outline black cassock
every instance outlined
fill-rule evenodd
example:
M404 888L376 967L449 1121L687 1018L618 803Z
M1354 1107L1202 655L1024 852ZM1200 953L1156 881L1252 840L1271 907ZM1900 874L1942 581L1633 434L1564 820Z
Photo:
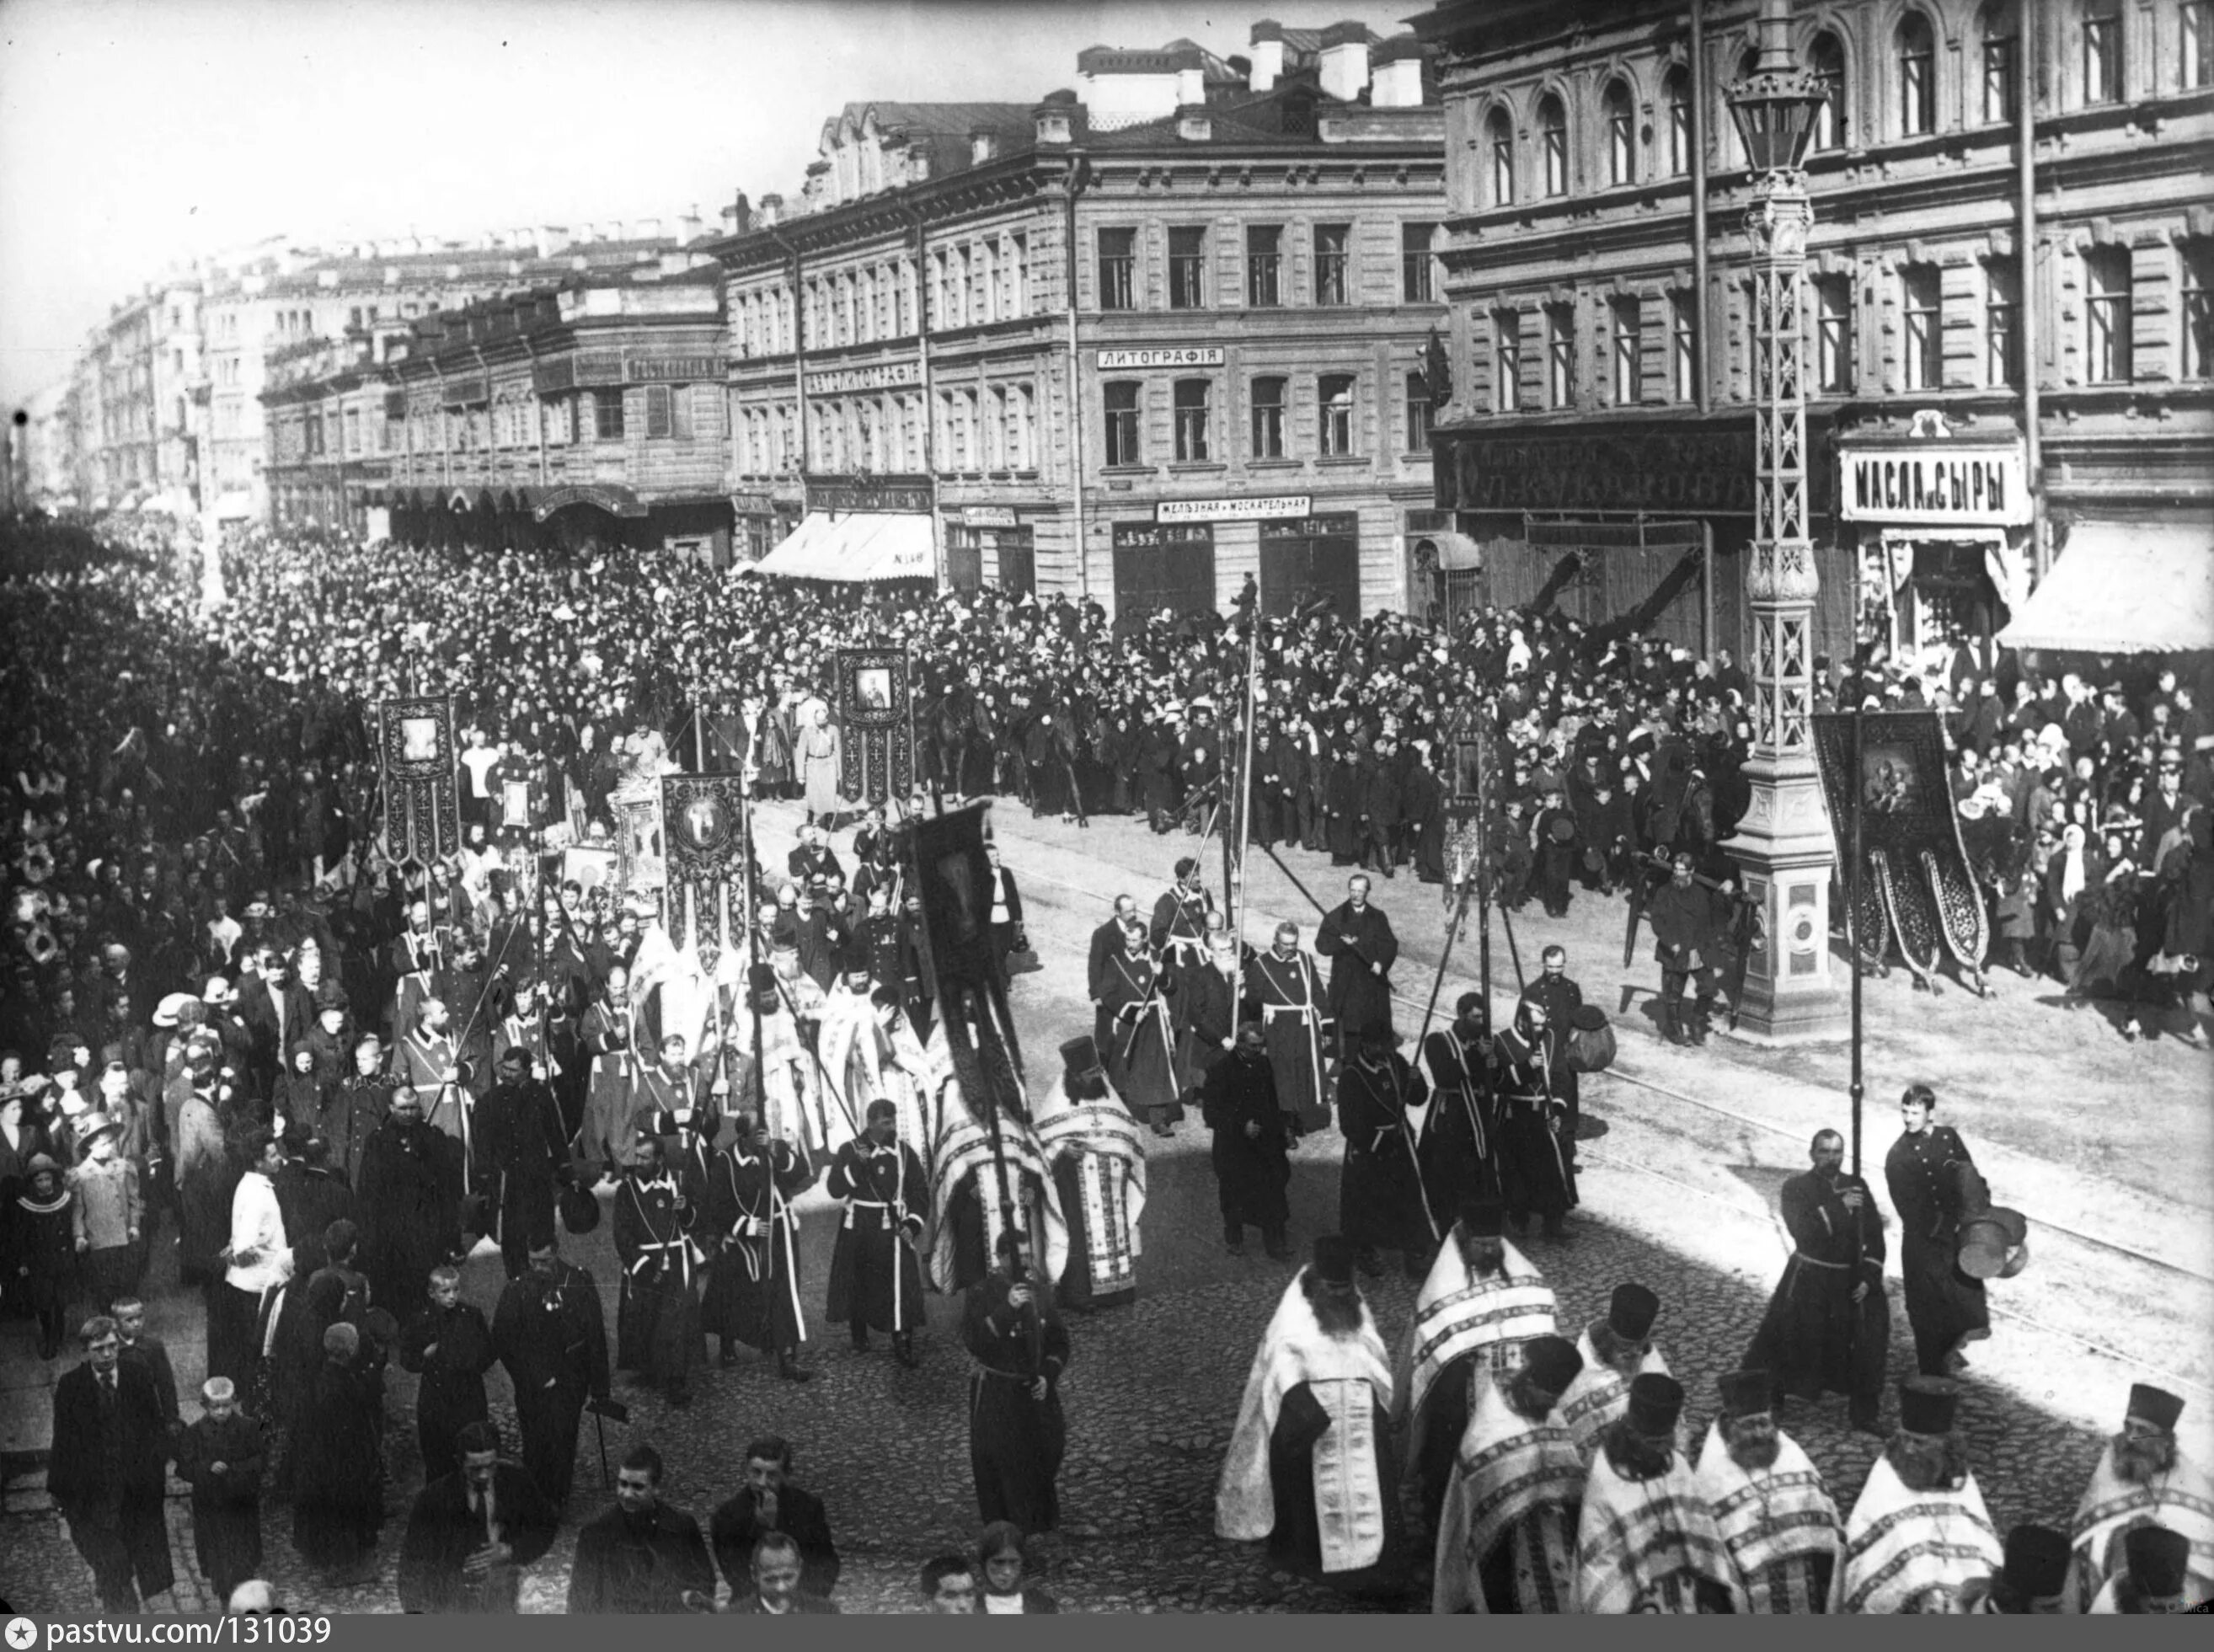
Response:
M1826 1392L1850 1395L1854 1421L1875 1421L1886 1373L1890 1325L1882 1277L1886 1251L1881 1221L1863 1181L1844 1173L1832 1187L1814 1170L1787 1179L1780 1193L1781 1214L1795 1245L1742 1367L1770 1371L1778 1391L1797 1399L1817 1400ZM1852 1186L1865 1193L1857 1222L1839 1196ZM1850 1296L1856 1282L1868 1285L1868 1295L1856 1306Z
M1058 1526L1057 1475L1066 1449L1066 1427L1058 1392L1058 1380L1072 1354L1065 1324L1052 1304L1050 1282L1033 1282L1034 1296L1029 1308L1018 1310L1009 1304L1010 1280L996 1271L969 1288L964 1305L963 1341L978 1365L970 1380L970 1455L982 1521L1008 1520L1027 1533L1054 1530ZM1034 1398L1031 1384L1041 1376L1049 1383L1046 1398Z
M1435 1245L1423 1213L1422 1196L1405 1118L1405 1110L1425 1100L1428 1086L1403 1058L1394 1054L1374 1068L1357 1058L1342 1067L1337 1090L1340 1129L1346 1143L1341 1176L1340 1232L1358 1246L1416 1251L1426 1258Z
M1211 1154L1224 1221L1257 1226L1266 1232L1281 1229L1288 1222L1287 1188L1290 1176L1286 1117L1279 1107L1271 1064L1263 1057L1250 1058L1241 1050L1215 1065L1202 1089L1204 1120L1213 1132ZM1249 1140L1245 1127L1249 1122L1259 1125L1258 1135Z
M491 1328L480 1309L459 1300L450 1309L432 1304L403 1329L399 1353L403 1368L420 1374L416 1404L419 1441L427 1481L435 1481L461 1466L457 1433L469 1423L490 1418L484 1377L495 1360Z
M459 1226L465 1171L461 1143L427 1123L401 1124L389 1117L373 1132L364 1150L357 1204L361 1237L361 1264L370 1281L372 1303L389 1312L403 1325L427 1302L428 1272L462 1250Z
M221 1423L204 1415L187 1428L179 1440L178 1475L193 1487L192 1505L195 1554L200 1569L218 1598L225 1601L236 1584L262 1575L263 1550L260 1524L260 1493L266 1448L260 1426L240 1410Z
M1498 1089L1501 1179L1503 1199L1509 1216L1520 1225L1533 1215L1544 1218L1560 1217L1578 1202L1570 1158L1567 1104L1555 1093L1554 1079L1558 1065L1559 1032L1550 1026L1530 1037L1512 1031L1500 1036L1497 1044L1508 1064Z
M674 1387L682 1387L698 1349L700 1325L695 1278L696 1258L688 1230L698 1218L695 1207L678 1208L679 1184L666 1172L649 1182L634 1172L625 1177L615 1198L614 1239L624 1270L618 1306L616 1368L635 1371Z
M382 1373L327 1362L317 1374L314 1387L300 1414L293 1435L294 1542L303 1557L313 1565L336 1569L355 1565L373 1551L382 1518Z
M1466 1196L1498 1196L1497 1124L1492 1069L1476 1046L1464 1043L1454 1028L1428 1033L1422 1046L1429 1074L1437 1085L1422 1136L1420 1158L1432 1209L1443 1223Z
M1361 1034L1371 1030L1391 1031L1392 1013L1389 973L1397 958L1398 942L1386 916L1372 904L1355 910L1349 900L1326 915L1317 929L1315 951L1332 960L1326 993L1330 1013L1336 1023L1342 1047L1349 1054L1357 1047ZM1373 968L1379 964L1384 970L1379 976Z
M831 1196L847 1201L835 1247L828 1291L828 1317L832 1324L860 1325L885 1332L909 1331L925 1324L921 1274L915 1251L902 1235L919 1240L930 1215L929 1188L920 1158L908 1147L853 1141L841 1147L825 1184Z
M706 1222L721 1245L709 1277L701 1312L702 1329L726 1341L734 1338L758 1350L794 1349L804 1337L796 1241L797 1221L788 1203L813 1184L816 1174L804 1146L772 1141L766 1157L742 1139L716 1156L708 1182Z
M1966 1146L1952 1127L1932 1123L1920 1135L1902 1134L1886 1156L1887 1184L1901 1227L1901 1268L1905 1306L1923 1375L1946 1375L1947 1357L1964 1338L1989 1331L1988 1308L1984 1284L1961 1273L1957 1265L1958 1231L1964 1208L1960 1181L1960 1167L1973 1168Z
M570 1164L567 1133L554 1091L542 1082L506 1080L494 1086L475 1110L474 1168L482 1190L490 1197L508 1277L517 1277L527 1265L529 1235L550 1230L554 1221L557 1179Z

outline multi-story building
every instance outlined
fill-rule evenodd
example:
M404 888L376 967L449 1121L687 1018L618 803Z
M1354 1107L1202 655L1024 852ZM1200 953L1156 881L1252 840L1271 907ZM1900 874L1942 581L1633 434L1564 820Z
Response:
M1445 319L1431 247L1444 202L1441 112L1416 40L1381 41L1359 23L1300 32L1263 22L1251 29L1251 58L1221 58L1181 40L1157 51L1086 50L1076 65L1082 86L1028 105L851 104L824 125L818 159L795 206L766 195L740 232L713 244L727 272L733 431L731 492L743 545L771 570L816 577L908 576L1096 597L1110 606L1215 607L1254 574L1271 608L1322 594L1347 614L1406 607L1405 529L1431 506L1424 343Z
M1838 654L1860 622L1908 652L2006 623L2061 551L2082 559L2162 523L2194 535L2203 559L2214 491L2214 219L2205 184L2214 129L2214 28L2205 0L2056 0L2023 9L2017 0L1826 0L1792 7L1794 47L1828 89L1806 168L1814 209L1806 321L1813 531L1822 588L1816 646ZM1590 617L1622 616L1690 646L1740 646L1753 461L1747 168L1725 93L1752 66L1754 0L1453 0L1416 21L1441 49L1450 201L1444 252L1454 391L1434 430L1439 503L1483 548L1492 601L1546 601Z
M339 340L307 340L270 355L268 466L278 523L346 527L355 533L499 549L605 546L669 546L727 561L731 546L720 269L667 239L600 244L599 267L575 270L564 283L469 302L400 323L351 329ZM616 253L648 254L617 264Z

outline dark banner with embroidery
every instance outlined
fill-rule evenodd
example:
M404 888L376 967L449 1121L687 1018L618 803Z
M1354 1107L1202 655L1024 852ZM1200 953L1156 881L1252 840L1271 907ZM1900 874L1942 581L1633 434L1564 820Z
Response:
M1990 929L1980 890L1971 871L1949 784L1943 733L1936 711L1862 713L1859 764L1853 763L1855 715L1829 713L1813 717L1815 745L1839 858L1841 879L1850 879L1853 811L1860 811L1863 876L1860 909L1850 915L1853 940L1865 958L1881 958L1889 933L1917 979L1929 980L1948 953L1979 990Z
M388 853L395 862L426 864L458 852L461 847L454 711L449 697L394 699L380 703L380 756L385 780Z
M664 835L668 927L672 945L695 948L704 970L712 974L720 952L733 933L743 933L750 909L747 886L743 823L745 805L741 777L734 774L676 774L661 778Z
M841 651L837 658L836 696L841 739L841 788L846 795L875 805L910 797L914 790L914 743L909 658L903 650L854 649Z

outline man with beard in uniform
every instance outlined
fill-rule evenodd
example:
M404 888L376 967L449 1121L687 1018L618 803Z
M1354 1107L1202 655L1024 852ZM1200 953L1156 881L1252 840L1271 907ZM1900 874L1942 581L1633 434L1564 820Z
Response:
M1508 1380L1521 1366L1526 1343L1555 1334L1556 1305L1553 1289L1504 1235L1503 1208L1496 1200L1469 1197L1460 1205L1456 1221L1422 1285L1395 1367L1395 1392L1406 1428L1404 1459L1417 1478L1427 1524L1435 1527L1479 1389Z
M1339 1235L1318 1239L1312 1263L1294 1278L1262 1340L1247 1380L1216 1496L1216 1533L1234 1542L1268 1539L1271 1558L1349 1594L1382 1594L1396 1588L1403 1562L1395 1459L1388 1439L1392 1380L1385 1346L1355 1279L1355 1246Z
M1901 1263L1906 1311L1915 1341L1918 1368L1923 1376L1943 1377L1965 1367L1964 1343L1989 1335L1985 1285L1960 1272L1957 1261L1960 1225L1966 1212L1965 1173L1972 1177L1974 1166L1965 1143L1954 1129L1933 1122L1936 1099L1930 1086L1917 1084L1905 1090L1901 1099L1902 1134L1886 1155L1885 1172L1890 1199L1902 1225Z
M2121 1429L2108 1440L2076 1510L2071 1527L2078 1610L2088 1611L2121 1566L2123 1541L2149 1521L2170 1529L2186 1543L2189 1591L2199 1600L2214 1594L2214 1484L2204 1466L2181 1450L2175 1429L2185 1403L2180 1397L2148 1384L2131 1386Z
M1585 1478L1584 1463L1558 1414L1559 1399L1581 1368L1575 1346L1557 1336L1543 1336L1525 1345L1523 1366L1497 1382L1478 1381L1440 1510L1432 1609L1438 1613L1559 1615L1573 1612L1575 1604L1576 1539Z
M663 1387L670 1405L681 1409L690 1403L689 1374L700 1343L697 1288L700 1256L689 1234L700 1214L664 1164L659 1138L641 1133L630 1168L615 1199L614 1236L623 1273L619 1306L616 1366L638 1372Z
M815 1374L798 1364L798 1345L806 1339L797 1252L797 1219L790 1202L814 1184L816 1172L804 1146L791 1139L775 1139L763 1120L749 1112L738 1114L731 1142L716 1158L706 1190L706 1230L719 1245L701 1313L703 1329L719 1337L723 1368L737 1364L736 1343L776 1354L780 1378L798 1383L810 1380Z
M981 1517L985 1521L1010 1520L1031 1533L1055 1530L1060 1521L1055 1482L1065 1449L1067 1432L1058 1387L1073 1351L1067 1328L1054 1303L1051 1281L1039 1281L1032 1269L1028 1236L1018 1228L1000 1234L994 1270L967 1289L961 1335L976 1365L969 1383L970 1456Z
M1746 1368L1773 1372L1778 1394L1814 1402L1826 1392L1846 1392L1854 1428L1879 1433L1878 1413L1889 1343L1889 1318L1882 1277L1886 1251L1881 1220L1864 1181L1841 1171L1845 1144L1839 1132L1826 1129L1813 1138L1812 1169L1786 1180L1779 1195L1780 1211L1795 1246L1745 1361Z
M561 1260L555 1230L550 1223L530 1236L529 1270L506 1285L495 1310L492 1331L494 1350L513 1384L523 1465L557 1511L566 1504L571 1489L579 1423L587 1398L604 1402L610 1393L610 1372L603 1308L596 1285L586 1270Z
M1209 918L1214 909L1213 898L1204 888L1198 860L1186 855L1175 861L1175 883L1155 901L1147 938L1165 974L1179 982L1185 974L1203 964Z
M1339 1129L1344 1141L1340 1190L1340 1231L1355 1245L1360 1269L1368 1278L1381 1276L1383 1249L1402 1251L1404 1273L1412 1280L1426 1276L1435 1245L1405 1111L1427 1099L1424 1083L1391 1047L1391 1034L1373 1028L1361 1036L1354 1059L1341 1070L1338 1089Z
M1719 1378L1721 1407L1698 1455L1697 1478L1746 1590L1747 1610L1754 1613L1826 1613L1834 1574L1843 1551L1839 1514L1820 1472L1800 1447L1778 1429L1771 1411L1771 1375L1764 1370L1749 1368Z
M532 1074L529 1057L522 1048L511 1048L498 1061L499 1080L480 1104L476 1117L475 1170L480 1190L491 1200L507 1278L517 1278L528 1267L528 1235L552 1223L557 1188L574 1181L566 1135L553 1090Z
M393 1089L388 1117L371 1135L364 1149L357 1202L364 1270L370 1282L371 1300L404 1325L425 1306L428 1276L434 1267L466 1254L459 1227L465 1175L460 1143L424 1122L420 1096L410 1085Z
M1672 1377L1644 1373L1631 1381L1626 1410L1606 1425L1587 1472L1578 1530L1578 1610L1586 1614L1716 1615L1743 1612L1746 1599L1734 1562L1676 1437L1685 1392Z
M1270 951L1253 956L1245 979L1241 1017L1258 1013L1279 1104L1293 1122L1287 1127L1295 1132L1324 1128L1330 1118L1324 1065L1324 991L1316 965L1300 948L1298 926L1285 921L1277 926Z
M1332 960L1328 991L1329 1011L1336 1024L1341 1065L1369 1031L1391 1031L1391 1006L1389 972L1397 958L1398 942L1385 915L1369 904L1370 879L1357 873L1348 881L1349 899L1324 916L1317 932L1316 951Z
M1423 1041L1420 1061L1433 1098L1417 1147L1433 1212L1457 1208L1471 1197L1497 1198L1500 1190L1496 1153L1494 1085L1497 1063L1483 994L1471 990L1459 997L1453 1023L1428 1034Z
M1094 1039L1103 1053L1111 1049L1112 1014L1104 1003L1106 983L1114 959L1124 953L1127 930L1138 921L1135 898L1127 894L1116 896L1110 917L1094 929L1090 937L1087 970L1087 993L1095 1008Z
M891 1334L896 1357L903 1367L914 1369L920 1364L913 1347L914 1331L926 1322L917 1247L931 1215L929 1182L915 1150L896 1140L896 1108L882 1098L868 1103L863 1136L840 1147L826 1182L829 1195L845 1204L833 1257L827 1304L830 1322L847 1324L855 1351L866 1351L872 1328Z
M1244 1255L1244 1227L1259 1227L1268 1256L1278 1261L1290 1259L1287 1244L1289 1132L1295 1127L1281 1109L1259 1028L1249 1021L1239 1028L1236 1051L1210 1073L1202 1091L1202 1117L1213 1133L1211 1158L1217 1181L1226 1247L1233 1257Z

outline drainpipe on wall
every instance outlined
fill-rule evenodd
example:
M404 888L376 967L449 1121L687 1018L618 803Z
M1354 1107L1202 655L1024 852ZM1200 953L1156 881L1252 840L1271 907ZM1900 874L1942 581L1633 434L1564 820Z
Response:
M1691 177L1692 248L1695 287L1694 314L1698 331L1693 354L1696 406L1703 416L1710 411L1709 356L1712 330L1709 327L1707 135L1708 80L1703 22L1703 0L1690 0L1690 70L1689 106Z
M768 234L789 260L793 315L794 377L798 451L798 472L803 480L803 517L805 512L804 478L810 469L808 403L804 384L807 314L803 286L804 270L800 254L775 225L765 226Z
M2021 409L2025 445L2025 468L2031 504L2030 551L2033 580L2042 582L2049 566L2042 468L2039 358L2040 309L2038 275L2038 228L2035 205L2034 107L2036 87L2036 8L2026 4L2020 9L2016 131L2020 230L2019 269Z
M1081 150L1070 151L1065 180L1065 289L1068 376L1069 468L1073 527L1080 603L1089 599L1088 530L1085 505L1084 459L1086 450L1080 361L1078 286L1077 201L1088 180L1088 158Z

